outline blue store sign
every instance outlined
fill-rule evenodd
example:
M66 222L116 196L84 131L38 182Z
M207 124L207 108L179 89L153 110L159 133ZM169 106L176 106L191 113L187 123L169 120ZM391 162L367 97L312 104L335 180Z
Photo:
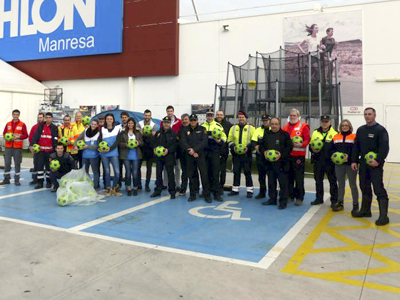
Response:
M0 59L8 62L65 57L118 53L122 53L123 25L123 0L0 0Z

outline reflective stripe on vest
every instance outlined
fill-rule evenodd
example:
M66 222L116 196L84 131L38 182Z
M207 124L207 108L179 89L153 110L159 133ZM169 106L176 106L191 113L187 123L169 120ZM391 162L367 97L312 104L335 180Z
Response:
M303 131L304 129L307 125L307 123L301 123L301 121L298 121L294 127L290 134L291 139L292 138L295 136L299 136L303 138ZM292 156L305 156L306 154L306 147L293 147L293 148L290 154ZM288 132L289 128L289 123L282 129L287 132Z
M20 121L17 122L19 123L15 126L14 131L12 129L13 121L11 121L7 123L7 133L10 132L14 134L15 135L21 135L22 133L24 123ZM5 143L5 147L8 148L12 148L21 149L23 146L23 141L21 140L17 140L19 141L6 141Z
M243 131L245 131L246 126L248 127L247 140L247 144L251 143L250 142L250 136L251 126L252 125L248 124L244 126L242 132L242 144L243 142ZM235 139L236 126L240 126L238 125L234 125L233 128L233 136ZM238 142L239 144L240 131L239 134L237 143ZM240 127L239 128L240 130Z

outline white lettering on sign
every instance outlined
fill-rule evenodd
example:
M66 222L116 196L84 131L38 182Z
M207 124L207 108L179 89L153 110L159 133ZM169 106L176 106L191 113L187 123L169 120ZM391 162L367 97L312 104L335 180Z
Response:
M232 204L236 204L240 203L237 201L226 201L226 202L218 206L202 206L193 208L189 210L189 213L195 216L204 218L217 219L221 219L230 218L233 220L249 221L252 219L248 218L242 218L241 215L241 208L232 206L228 206ZM229 214L222 215L218 215L201 213L200 211L207 209L213 209L219 211L226 212Z
M49 21L44 21L41 16L40 12L42 5L45 0L34 0L31 11L29 11L29 0L11 0L11 7L9 11L5 11L5 0L0 0L0 39L4 37L4 23L9 22L10 24L10 37L33 35L37 34L39 32L43 34L49 34L55 31L64 23L64 29L65 31L74 29L74 11L76 10L86 28L95 27L95 14L96 0L86 0L86 4L83 0L51 0L55 2L57 8L54 17ZM32 20L32 24L29 24L29 20L30 16ZM19 15L19 7L21 3L21 12Z
M71 38L55 40L51 40L48 36L44 41L41 37L39 40L39 52L50 52L66 50L70 49L75 50L75 49L94 48L95 46L95 40L93 36L88 36L90 37Z

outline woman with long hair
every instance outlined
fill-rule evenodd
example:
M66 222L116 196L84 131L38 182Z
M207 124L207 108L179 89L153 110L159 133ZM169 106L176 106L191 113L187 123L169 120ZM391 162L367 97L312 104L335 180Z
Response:
M320 43L318 39L317 35L319 31L319 28L317 24L312 24L311 26L305 25L306 29L304 30L307 32L307 36L302 42L297 45L301 52L306 55L308 54L303 48L303 47L306 43L308 47L308 52L311 53L311 66L312 64L311 70L312 73L311 76L314 82L315 81L319 80L318 75L318 54Z
M139 130L136 129L136 123L134 118L129 118L126 126L124 130L120 134L120 142L119 146L120 154L120 158L123 162L126 170L125 183L128 197L132 195L137 196L139 184L139 178L138 174L139 170L139 165L141 161L142 157L142 153L141 148L139 148L143 146L143 139L142 135ZM131 140L136 140L138 146L133 149L128 149L127 143ZM131 186L133 186L133 192L132 194L132 190Z
M116 126L115 121L114 114L108 113L105 117L105 123L101 130L102 137L100 141L106 141L110 147L104 151L100 151L101 159L103 164L104 172L103 176L105 176L106 196L108 197L112 195L119 196L123 195L117 191L117 186L120 174L119 169L119 154L118 150L121 127L120 125ZM113 187L111 189L111 175L110 164L112 165L114 173L113 183Z
M82 154L83 164L85 168L85 172L89 174L89 167L92 167L94 188L97 190L99 189L99 181L100 173L99 166L100 156L98 151L98 144L101 139L101 132L99 128L98 120L92 120L90 127L86 128L79 136L75 141L74 145L76 150L78 149L76 145L79 140L83 140L85 142L85 146L83 148Z
M331 209L334 211L340 211L344 209L343 205L346 183L346 174L348 178L353 200L353 211L358 211L359 206L358 199L359 195L356 181L357 171L352 170L351 165L354 161L352 161L352 155L353 151L356 151L356 143L355 145L356 134L353 133L353 126L349 120L345 119L340 124L339 129L339 133L333 139L334 144L331 150L332 156L336 152L344 153L345 161L344 165L336 165L335 168L336 177L338 182L338 201L336 206Z

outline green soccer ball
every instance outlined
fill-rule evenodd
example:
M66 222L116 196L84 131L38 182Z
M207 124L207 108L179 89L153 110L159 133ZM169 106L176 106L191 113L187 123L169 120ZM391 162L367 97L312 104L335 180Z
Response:
M310 144L311 148L314 152L318 152L322 150L324 144L322 140L318 139L313 139L315 140L312 140Z
M68 205L69 203L67 196L67 194L62 194L64 195L60 195L57 199L58 204L63 207L64 206Z
M367 153L364 157L365 160L368 165L370 165L372 161L372 160L376 160L377 156L377 153L371 151Z
M54 159L50 162L49 166L53 171L57 171L60 167L61 166L59 160Z
M81 120L83 125L85 125L85 126L90 124L91 118L89 116L85 116L81 118L83 119Z
M242 155L246 153L247 152L247 148L246 145L242 144L238 144L240 145L235 146L235 153L239 155Z
M67 184L69 180L65 178L62 178L60 181L60 186L64 188L68 187L67 186Z
M85 141L83 140L79 140L78 142L77 140L76 146L77 146L79 150L83 150L85 145L86 145Z
M155 148L155 153L157 157L163 157L164 155L165 148L163 146L159 146Z
M268 161L273 162L277 161L280 153L278 152L280 151L274 150L266 150L265 153L265 157Z
M34 153L39 153L40 151L40 145L36 144L35 144L32 146Z
M107 142L106 141L102 141L100 142L98 147L100 151L105 151L109 149L109 146Z
M59 142L63 144L65 146L67 146L68 140L68 138L64 136L62 136L59 140Z
M134 148L138 147L138 143L136 139L129 139L127 143L127 147L130 149L136 149Z
M221 139L222 135L222 131L221 128L214 128L211 133L212 137L216 139Z
M145 125L143 128L143 134L146 135L151 135L152 133L152 127L149 125Z
M332 155L331 159L334 164L339 165L343 165L345 162L345 154L341 152L336 152Z
M301 136L297 136L297 135L293 137L292 140L293 143L303 143L303 138Z
M13 137L14 139L14 134L10 132L7 132L4 136L5 140L8 141L12 141Z

